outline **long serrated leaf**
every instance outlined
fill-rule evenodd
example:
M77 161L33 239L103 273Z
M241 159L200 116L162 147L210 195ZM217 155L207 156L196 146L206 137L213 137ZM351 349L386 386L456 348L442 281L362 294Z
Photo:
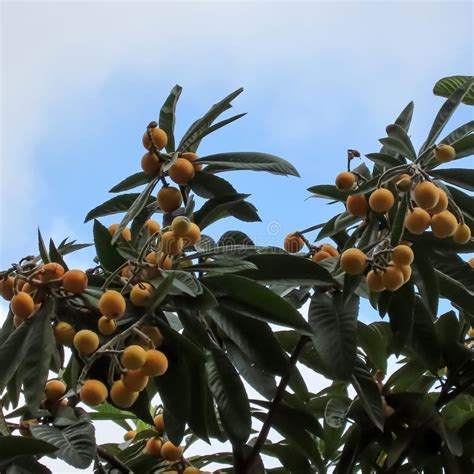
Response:
M405 155L413 161L416 159L416 152L410 138L407 133L403 127L397 124L391 124L386 127L386 130L389 137L392 137L402 142L406 150L407 155Z
M471 191L474 191L474 169L453 168L449 168L451 169L435 170L431 171L430 173L433 177Z
M108 191L111 193L116 193L126 191L145 184L149 183L154 178L142 172L138 172L129 176L113 187Z
M401 157L397 155L397 157L381 153L370 153L365 155L368 159L377 164L385 168L390 168L395 166L399 166L405 164L405 160Z
M439 111L434 121L431 129L426 140L420 150L419 154L423 153L428 148L434 144L436 140L455 111L464 98L468 93L474 83L474 79L472 76L454 90L445 102Z
M140 193L129 193L116 196L101 204L90 211L87 215L84 222L87 222L95 218L125 212L127 211L140 195ZM150 196L148 204L150 204L155 201Z
M433 89L433 94L444 97L448 97L461 86L473 78L470 76L456 75L452 76L445 77L437 81ZM469 105L474 105L474 88L472 88L466 95L463 99L462 102Z
M39 253L42 260L45 264L50 262L49 255L44 241L41 232L39 228L38 229L38 241Z
M68 267L63 258L61 253L57 248L53 240L54 239L50 239L49 244L49 254L51 262L52 262L56 263L60 265L67 271Z
M218 407L222 423L226 432L233 444L239 445L243 443L248 439L251 429L251 424L250 407L247 394L240 378L235 369L223 351L217 348L207 352L206 363L206 369L209 387Z
M209 165L205 169L206 172L215 173L225 171L243 170L262 171L266 171L274 174L285 175L289 175L299 177L299 174L292 164L277 156L264 153L254 152L231 152L229 153L223 153L202 157L198 162Z
M135 200L128 209L126 213L112 237L112 244L116 242L120 237L123 231L127 226L129 222L139 215L139 214L146 205L151 203L150 196L157 182L155 178L155 180L151 181Z
M118 252L112 244L112 237L106 227L101 224L98 220L94 220L93 231L95 248L100 262L106 269L112 272L118 269L125 261L125 260Z
M325 365L333 376L339 379L345 380L349 379L353 372L356 359L357 335L357 321L359 306L359 298L353 294L345 303L341 292L325 293L317 291L311 299L308 315L309 323L314 332L314 344Z
M167 142L166 149L169 153L175 151L175 144L174 131L176 118L175 116L177 103L182 91L182 87L176 84L172 89L169 95L161 108L159 116L159 127L164 130L167 136Z

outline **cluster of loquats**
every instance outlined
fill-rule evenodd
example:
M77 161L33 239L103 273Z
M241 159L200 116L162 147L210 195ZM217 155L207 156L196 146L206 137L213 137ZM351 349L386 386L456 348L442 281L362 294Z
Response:
M284 249L290 253L297 253L301 251L306 243L309 250L309 256L313 262L318 263L328 258L339 256L339 251L334 246L329 243L324 243L320 245L313 245L308 242L302 237L302 233L298 232L294 232L287 235L284 240Z
M145 439L145 444L143 448L143 453L147 455L153 456L163 460L167 465L162 472L170 474L172 473L183 474L208 474L204 471L201 471L199 468L191 466L187 460L183 456L183 451L182 447L174 445L171 441L167 439L163 413L157 413L153 419L153 427L156 434ZM133 443L137 438L137 431L129 431L125 433L123 438L125 442Z
M57 296L78 295L84 292L88 284L88 276L81 270L65 270L63 266L57 263L47 263L43 265L32 264L18 265L11 271L6 272L0 276L0 293L5 300L10 301L10 308L14 316L14 327L18 327L21 323L35 315L39 310L46 299Z

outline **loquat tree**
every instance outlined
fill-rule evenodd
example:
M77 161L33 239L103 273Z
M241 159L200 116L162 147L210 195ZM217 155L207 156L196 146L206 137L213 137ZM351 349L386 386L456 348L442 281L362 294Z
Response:
M434 93L447 97L418 153L408 134L414 106L411 102L388 128L380 152L365 155L374 166L352 166L361 153L349 149L346 169L337 176L334 184L309 187L311 194L345 206L329 221L289 234L279 247L261 247L240 230L229 230L216 240L203 232L212 223L229 216L248 222L260 220L255 206L219 174L235 170L264 171L275 174L299 176L292 164L278 157L262 153L231 152L199 157L196 152L202 139L245 114L216 121L243 89L236 91L211 107L176 143L174 133L176 107L182 87L174 86L157 119L145 127L141 170L110 189L117 195L87 213L86 221L93 220L94 268L69 270L66 256L89 245L66 240L46 244L38 230L38 256L27 256L0 273L1 293L11 307L0 333L0 468L1 472L51 472L40 461L43 456L58 458L81 470L93 465L97 473L204 473L207 465L218 462L221 473L258 474L266 472L298 474L323 473L474 472L474 259L466 262L459 255L473 253L474 197L474 170L439 166L474 154L474 121L461 126L439 139L448 121L460 103L474 104L474 78L456 75L437 82ZM123 442L96 444L94 422L107 419L124 429ZM198 440L228 442L229 452L188 456L188 448ZM327 387L315 394L301 367L327 379ZM359 300L366 299L376 315L368 325L359 319ZM106 228L98 218L123 213L120 222ZM262 454L276 459L280 467L265 469ZM401 367L389 370L395 357ZM126 192L142 186L142 192Z

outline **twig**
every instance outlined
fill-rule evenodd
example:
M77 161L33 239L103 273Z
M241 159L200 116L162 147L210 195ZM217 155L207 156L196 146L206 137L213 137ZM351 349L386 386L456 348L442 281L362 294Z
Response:
M134 472L131 469L116 457L100 446L97 446L97 453L101 458L105 460L115 468L119 470L120 472L129 474Z
M244 474L250 471L268 436L276 410L282 399L299 356L303 348L310 339L308 336L301 336L290 358L289 363L288 371L281 379L269 410L260 432L250 454L247 459L244 467L240 474Z

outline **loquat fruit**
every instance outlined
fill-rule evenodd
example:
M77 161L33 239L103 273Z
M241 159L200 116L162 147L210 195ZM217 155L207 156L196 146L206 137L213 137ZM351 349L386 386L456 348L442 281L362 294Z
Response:
M161 188L157 196L157 200L158 204L162 211L166 213L170 213L174 211L180 207L182 203L182 196L180 190L174 187L167 186Z
M162 149L167 145L168 139L166 132L160 128L157 127L149 130L153 141L158 150ZM148 150L150 150L152 144L149 136L147 131L143 134L142 140L143 146Z
M199 158L197 154L192 152L185 152L180 154L180 158L186 159L192 163L196 171L202 171L203 166L202 163L195 163L195 161L199 159Z
M403 282L404 284L408 282L410 279L412 273L412 269L410 265L400 265L402 266L398 266L398 267L401 271L403 275Z
M117 324L115 320L116 319L110 319L104 316L101 316L98 321L98 330L101 334L105 336L109 336L113 334L116 330L117 328Z
M474 268L474 257L472 258L467 262L471 268Z
M149 439L148 439L146 444L144 448L144 453L152 455L160 455L161 453L161 449L163 444L161 439L159 438L154 437Z
M46 383L45 388L45 396L47 401L53 402L59 400L66 392L66 387L64 383L59 380L51 380Z
M135 285L134 285L130 293L130 300L133 305L139 307L145 307L149 306L153 298L155 289L150 283L145 282L141 282Z
M161 227L159 223L153 220L150 219L146 221L146 226L150 235L151 235L160 231Z
M367 260L365 253L360 250L356 248L349 248L342 253L340 260L340 264L341 270L347 273L352 275L359 274L363 272L365 268Z
M468 337L470 338L474 338L474 328L472 327L471 327L468 332Z
M98 335L94 332L90 330L79 330L75 335L73 339L74 346L78 352L82 355L88 356L94 352L98 349L100 343Z
M435 148L434 153L435 159L440 163L445 163L450 161L454 159L456 155L456 151L455 151L454 147L451 146L446 144L440 144Z
M101 297L98 304L99 310L104 316L110 319L117 319L123 316L125 312L126 308L126 303L124 298L118 291L112 290L107 290Z
M339 253L337 249L330 244L326 243L325 243L321 245L320 250L323 251L327 252L330 256L339 256Z
M448 206L449 200L447 195L445 191L440 188L437 188L438 192L438 200L437 204L433 207L426 210L431 214L437 214L446 210Z
M192 222L191 221L190 226L188 231L183 237L183 242L184 248L187 248L194 245L201 240L201 233L200 229L198 225Z
M356 182L356 177L353 173L349 172L340 172L336 177L335 184L338 189L343 191L348 190L352 188Z
M421 208L417 207L410 212L408 214L405 219L405 226L407 230L413 234L419 235L426 231L426 229L430 226L431 218L427 211Z
M22 292L18 292L11 300L10 307L13 314L19 318L24 319L28 318L35 310L35 304L32 297L28 293Z
M429 209L436 206L439 200L439 194L437 186L431 182L427 181L418 183L415 187L414 192L414 199L418 207L425 209Z
M396 182L396 186L399 191L403 192L407 192L411 190L412 186L412 180L410 176L406 175L404 175L404 177L400 179Z
M48 282L52 280L60 279L64 275L65 271L62 265L55 263L51 262L43 265L39 274L39 279L44 282Z
M376 212L381 212L379 213L385 212L392 208L395 202L395 199L392 193L387 189L383 188L379 188L372 193L369 198L369 205L372 210Z
M121 362L124 368L131 370L139 369L144 366L144 365L147 360L147 352L141 346L137 345L128 345L124 350L121 357ZM144 371L144 374L149 375L149 374Z
M169 177L177 184L184 186L186 186L189 182L194 176L195 172L193 164L189 161L179 157L168 171Z
M312 257L312 261L316 263L318 263L323 260L327 258L330 258L331 256L329 253L323 250L322 250L315 252Z
M117 407L122 408L128 408L132 406L138 398L139 392L133 391L127 388L124 384L122 380L118 380L113 383L110 392L110 397L113 402Z
M290 233L285 237L284 242L284 248L287 252L292 253L296 253L300 251L302 249L304 245L304 241L301 236L296 233Z
M122 236L126 241L130 241L132 236L131 235L131 230L128 228L124 228L122 232ZM119 226L119 224L113 224L108 227L108 229L109 233L113 236L118 228Z
M439 238L443 238L452 236L455 234L458 227L458 223L456 217L449 211L444 211L440 213L432 216L431 223L431 228L435 236Z
M385 287L382 281L382 278L383 272L379 271L371 270L367 273L366 279L367 285L369 289L370 290L374 292L381 292L385 290Z
M163 352L156 350L152 349L147 351L146 352L146 359L144 364L141 369L144 374L153 377L162 375L167 371L168 367L168 360L166 356Z
M183 474L199 474L202 472L197 467L189 466L184 469Z
M87 287L88 283L88 278L85 272L81 270L68 270L64 275L62 281L62 285L65 290L70 293L77 294L84 292Z
M9 276L5 279L0 280L0 287L2 296L5 300L9 301L13 298L14 294L14 284L15 280L13 276Z
M410 247L402 244L395 246L392 252L392 259L395 265L403 266L404 265L409 265L413 262L414 258L414 253Z
M157 327L148 325L145 325L140 328L140 331L150 338L155 346L160 346L162 343L164 338L160 331Z
M155 154L151 152L147 152L142 156L141 163L141 167L144 173L150 176L154 176L154 177L159 175L163 164L160 160Z
M161 455L166 461L175 462L179 460L181 458L182 454L182 448L174 445L171 441L166 441L163 445L161 449Z
M153 419L154 425L159 434L163 434L165 430L164 419L164 418L163 414L157 414Z
M162 252L168 255L175 256L182 252L184 246L184 242L182 238L178 236L172 231L168 231L161 234L161 239L159 245Z
M171 226L172 230L176 236L181 237L185 236L190 230L191 226L191 222L187 217L183 216L178 216L173 219Z
M136 392L140 392L145 389L149 381L149 377L142 372L140 368L135 370L130 370L126 372L122 375L122 380L124 385L129 389Z
M80 391L80 398L82 402L90 406L96 406L102 403L107 399L108 393L107 387L99 380L90 379L85 381Z
M382 274L382 283L385 288L389 291L395 291L399 289L404 283L404 277L403 273L399 267L394 265L391 265L384 270Z
M56 341L60 344L67 346L72 346L74 337L76 335L76 331L72 325L66 322L58 322L54 327L54 333Z
M368 206L366 198L363 194L353 194L347 197L346 206L347 210L351 215L359 217L365 217L368 211Z
M124 441L129 441L134 439L137 433L136 432L136 431L131 430L126 432L123 437Z
M465 244L471 240L471 231L470 227L466 224L459 224L457 227L453 237L454 242L458 244Z

